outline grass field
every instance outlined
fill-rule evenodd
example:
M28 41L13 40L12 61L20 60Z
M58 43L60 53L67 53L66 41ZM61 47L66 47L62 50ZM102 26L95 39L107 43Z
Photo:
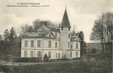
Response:
M111 59L105 58L107 59L95 60L91 60L87 61L77 60L63 61L59 62L61 61L57 62L46 62L30 63L16 63L12 65L14 66L10 65L1 65L0 68L2 68L5 73L111 73L112 67Z

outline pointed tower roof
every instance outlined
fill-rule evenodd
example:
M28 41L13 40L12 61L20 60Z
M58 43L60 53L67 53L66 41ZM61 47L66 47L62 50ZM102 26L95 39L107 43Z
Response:
M65 10L62 21L61 27L71 27L70 24L67 13L67 12L66 8Z

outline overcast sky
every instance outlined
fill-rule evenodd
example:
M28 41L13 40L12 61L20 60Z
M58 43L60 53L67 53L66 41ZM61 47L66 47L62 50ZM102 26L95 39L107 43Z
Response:
M94 22L101 14L102 13L109 12L107 11L113 12L113 0L0 0L0 34L4 34L3 33L5 29L11 29L9 28L14 27L18 33L19 31L21 26L25 24L33 25L32 24L32 22L36 19L49 20L55 23L61 23L64 11L66 5L68 15L70 22L70 23L73 29L75 26L75 30L80 31L82 30L84 33L85 37L85 41L87 42L91 42L90 40L90 36ZM40 3L42 5L49 5L49 7L7 7L7 5L16 5L18 3Z

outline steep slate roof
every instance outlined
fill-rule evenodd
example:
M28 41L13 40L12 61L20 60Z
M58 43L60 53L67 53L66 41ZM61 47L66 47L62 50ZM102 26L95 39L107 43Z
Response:
M71 41L81 41L81 40L78 35L80 34L78 32L77 34L74 30L71 34Z
M55 37L53 33L49 31L44 31L46 32L42 31L39 31L41 32L35 32L29 33L23 36L23 38L47 38L54 39ZM45 35L47 35L50 34L52 35L52 37L48 37Z
M77 36L71 36L71 41L81 41L81 39Z
M62 21L61 27L71 27L70 24L67 13L66 8L65 10Z
M58 27L47 25L43 25L37 28L39 29L43 27L44 27L48 28L40 31L48 31L60 32L60 28ZM48 29L49 30L47 30L47 29ZM37 29L37 31L38 31L38 30Z

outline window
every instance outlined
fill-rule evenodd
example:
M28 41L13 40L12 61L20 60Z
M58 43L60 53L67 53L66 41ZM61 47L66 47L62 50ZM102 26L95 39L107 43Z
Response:
M57 42L55 42L55 48L57 48Z
M56 54L56 59L57 57L57 52Z
M60 52L58 55L58 58L60 58Z
M61 30L63 30L63 27L61 27Z
M42 57L42 52L40 51L38 51L38 57Z
M68 49L70 46L70 42L68 42Z
M41 47L41 41L39 39L37 42L37 47Z
M51 48L51 41L48 42L48 47Z
M76 47L78 50L78 43L76 43Z
M70 39L70 33L68 36L68 39Z
M51 35L48 36L51 37Z
M73 48L72 44L71 46L71 50Z
M27 47L28 47L28 41L26 39L25 42L24 46Z
M30 51L30 57L33 57L33 51Z
M57 38L57 33L55 33L55 37Z
M51 51L48 52L48 57L51 58Z
M34 47L34 40L31 40L31 47Z
M76 59L78 56L78 52L76 52Z
M27 51L24 51L24 57L27 57Z
M72 50L70 53L70 57L72 57Z

